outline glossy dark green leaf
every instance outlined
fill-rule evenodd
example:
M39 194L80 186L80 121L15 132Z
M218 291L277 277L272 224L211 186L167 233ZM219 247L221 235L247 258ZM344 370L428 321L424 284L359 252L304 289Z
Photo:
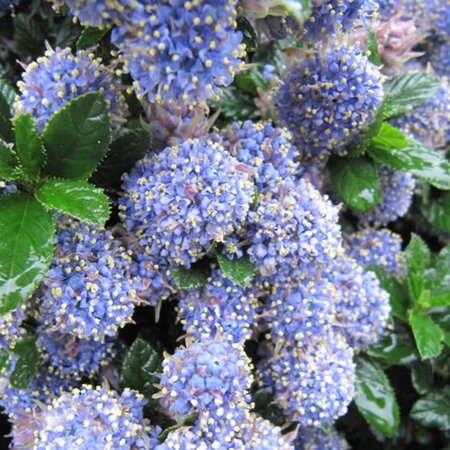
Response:
M120 132L119 136L112 142L110 149L105 159L103 160L98 169L92 176L91 181L97 185L106 188L118 188L121 183L121 178L123 174L131 170L137 160L142 159L150 149L151 141L151 135L141 126L131 128L123 128Z
M107 28L102 29L91 27L86 27L82 32L78 40L77 41L76 46L78 50L83 50L97 45L108 32L110 30Z
M190 269L186 269L179 267L171 269L171 274L175 282L176 286L180 289L189 289L202 287L206 284L211 272L206 269L204 266L196 267L192 266Z
M253 97L234 86L229 86L223 90L218 100L210 100L209 102L213 108L220 111L221 116L228 120L243 120L252 119L255 115L256 109L256 105L254 104Z
M357 360L356 367L356 391L355 402L359 411L369 424L381 433L392 438L396 434L399 426L400 418L399 409L394 391L387 377L381 367L375 362L361 357Z
M433 262L431 268L426 271L425 276L425 282L427 290L430 292L430 307L443 306L450 306L450 244L449 244L441 250Z
M26 389L35 375L39 358L39 353L36 347L36 338L31 336L30 336L23 339L16 344L13 350L13 352L19 356L16 362L13 370L9 378L11 385L17 389Z
M409 296L399 281L385 269L382 267L374 265L369 265L365 269L375 273L379 281L382 288L390 294L390 302L392 310L392 314L399 319L403 321L408 321L408 315L407 310L409 306Z
M236 76L235 82L238 87L243 90L253 95L257 95L257 89L266 90L270 89L270 84L263 75L258 68L253 68L249 70L241 73Z
M30 114L25 114L17 117L14 122L15 148L17 158L24 173L32 179L36 178L39 174L41 169L45 162L45 150L39 136L37 135L35 123Z
M137 390L146 397L150 404L157 403L152 397L157 391L157 388L154 386L159 380L157 373L161 372L162 357L148 342L138 337L127 351L123 360L120 375L120 381L122 386Z
M247 52L253 52L257 50L258 46L258 37L255 30L250 22L246 17L242 16L238 16L236 20L237 22L237 26L238 30L242 33L243 37L243 42L245 45Z
M74 179L87 179L94 171L101 160L105 157L111 137L110 121L108 111L108 107L104 98L100 93L88 93L72 100L52 117L44 130L43 137L44 144L47 151L47 163L44 170L47 175L63 178Z
M15 44L15 51L19 56L34 59L44 53L45 49L45 43L46 37L36 16L36 14L30 15L23 13L15 15L14 21L15 35L14 34Z
M414 387L419 394L424 394L428 392L431 388L433 380L433 369L431 363L427 361L417 361L412 365L411 376L411 380Z
M278 5L282 8L291 16L295 18L298 22L303 23L308 17L311 11L311 5L309 0L278 0Z
M442 192L440 196L434 199L430 199L427 204L422 204L421 209L422 212L428 221L435 227L439 230L446 233L450 233L450 192Z
M256 271L256 267L250 260L247 256L231 260L222 254L217 254L217 259L220 267L224 276L235 284L236 284L244 288L248 286L251 281L254 277Z
M367 351L368 354L386 364L395 365L408 365L417 360L418 356L414 342L406 330L397 330L394 332L385 332L377 343L371 345Z
M429 264L431 256L430 251L424 241L416 234L412 234L411 239L405 250L407 261L407 282L409 291L412 298L417 302L419 301L425 284L425 271Z
M443 308L437 308L432 310L429 314L432 319L440 327L444 334L443 343L448 347L450 347L450 308L445 307Z
M12 115L10 106L8 101L1 91L0 94L0 139L8 143L13 142L14 136L13 136L11 119Z
M78 180L71 180L49 179L41 187L36 190L35 195L38 200L47 208L51 210L56 210L62 213L66 213L83 221L96 225L103 226L107 220L110 213L108 197L104 194L102 190L84 181Z
M378 48L378 43L376 35L374 31L370 26L367 30L367 46L369 51L369 55L368 59L374 64L376 65L380 65L381 64L381 60Z
M442 349L442 342L444 334L440 327L433 321L431 317L424 313L414 311L410 311L410 323L419 353L422 359L433 358L438 357Z
M421 424L427 427L436 427L448 432L450 428L450 386L447 386L441 389L437 389L429 393L417 401L413 406L411 413L412 418Z
M0 94L6 101L9 106L10 112L12 112L16 101L17 95L16 91L14 89L8 81L0 78Z
M16 159L10 147L0 141L0 177L4 180L13 180L17 178L16 172L15 167L16 169Z
M44 277L53 256L53 241L55 230L52 216L37 200L22 193L16 193L0 198L0 233L3 237L0 241L0 315L14 309L31 295Z
M273 403L273 392L268 388L261 388L256 391L252 393L252 401L254 404L254 411L260 416L269 421L275 425L280 426L284 425L286 423L286 419L283 414L281 409Z
M335 157L330 159L328 166L330 176L330 180L334 189L342 200L349 206L362 211L366 211L374 207L380 200L380 184L375 164L369 158L361 157L349 158Z
M409 111L424 103L436 93L440 85L440 77L422 72L409 72L404 74L394 77L385 83L384 87L386 95L386 99L385 118L391 118Z

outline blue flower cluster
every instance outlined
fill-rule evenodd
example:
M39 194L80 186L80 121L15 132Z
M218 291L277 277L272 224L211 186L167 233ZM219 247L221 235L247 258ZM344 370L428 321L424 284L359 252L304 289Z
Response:
M74 55L69 47L63 49L47 50L44 56L29 64L23 74L23 80L18 83L20 94L16 107L17 113L30 113L36 121L37 131L42 132L46 124L55 112L59 111L68 101L89 92L100 91L108 102L112 125L116 129L124 123L127 112L123 96L110 71L93 54L80 50Z
M363 267L372 264L381 266L390 272L396 275L400 275L404 274L406 261L402 249L402 241L401 236L386 229L377 229L367 228L355 233L346 235L345 240L345 245L348 255L352 257Z
M145 0L140 20L122 24L112 32L112 41L119 50L119 57L124 64L124 70L130 74L134 81L134 88L139 95L146 96L150 101L169 102L177 101L189 105L217 94L220 86L227 86L231 83L245 53L241 33L236 30L236 0L195 0L186 2L181 0L166 0L156 3L149 0Z
M323 52L317 51L309 54L297 65L288 71L282 80L282 84L274 99L280 123L294 133L294 140L304 157L322 159L333 153L344 154L347 145L357 142L362 131L367 128L374 119L383 98L383 93L380 74L376 66L370 63L358 47L341 47L329 49Z
M0 351L7 350L15 345L20 338L22 334L21 324L25 318L26 314L26 309L23 304L13 311L2 315L0 315Z
M168 147L155 156L150 156L138 162L130 174L124 177L123 186L125 193L120 202L121 216L129 232L135 235L146 252L154 258L163 258L169 263L188 267L197 260L216 242L223 242L226 236L234 232L245 222L253 197L253 184L245 170L223 148L218 142L197 139L184 142L178 146Z
M315 428L301 428L295 442L295 450L349 450L350 448L346 440L333 429L326 431Z
M252 337L258 306L257 300L251 292L236 285L224 277L219 269L214 269L206 285L202 288L185 290L178 295L178 316L187 334L198 340L207 339L212 339L217 335L222 335L224 339L234 343L242 343Z
M384 166L378 166L378 172L381 188L381 201L374 207L365 213L356 212L360 222L363 225L371 224L377 227L385 225L405 215L411 206L415 187L415 181L412 174L393 170Z

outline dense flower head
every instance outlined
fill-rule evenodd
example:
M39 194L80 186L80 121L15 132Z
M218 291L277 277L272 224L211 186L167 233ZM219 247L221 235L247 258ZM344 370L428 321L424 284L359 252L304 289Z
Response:
M436 44L433 49L432 53L426 58L431 65L433 69L436 74L442 77L450 77L450 41L445 41Z
M187 334L199 340L204 339L211 339L218 334L222 335L225 339L235 343L241 343L251 338L258 306L257 299L249 292L225 278L219 269L215 268L205 286L201 288L184 290L179 296L178 315Z
M440 88L427 102L398 117L392 119L391 123L408 135L420 141L429 147L445 151L450 143L450 86L446 80L442 79Z
M126 389L120 394L102 387L95 388L86 385L65 393L54 399L46 408L41 411L41 424L36 435L35 450L69 449L82 448L96 450L111 450L148 449L148 422L143 417L144 398L136 392Z
M261 196L256 209L251 215L252 225L255 230L252 243L248 251L250 257L262 275L267 276L281 273L289 273L308 274L310 265L327 264L333 260L341 247L341 232L338 223L338 209L325 197L320 194L307 180L302 179L297 182L289 180L279 183L273 191Z
M39 57L36 61L29 64L22 76L23 80L18 83L20 93L17 105L17 113L30 113L36 121L37 130L41 132L53 114L61 109L71 100L89 92L102 92L108 105L113 128L117 128L124 123L127 112L123 96L108 69L92 54L81 50L73 54L69 47L63 49L47 50L45 56Z
M415 187L415 181L413 177L410 173L402 172L391 169L384 166L379 166L377 170L380 182L381 192L381 197L380 201L377 205L366 212L362 213L356 213L362 225L372 224L374 226L382 226L405 215L411 206Z
M349 257L342 257L336 264L334 269L328 275L338 290L339 299L336 304L335 329L336 333L342 334L354 349L364 348L378 340L387 325L390 312L389 294L382 289L376 275L372 272L365 272L361 266L353 259Z
M275 349L272 355L265 363L264 370L269 370L273 381L273 386L275 394L274 403L282 409L285 415L305 427L317 427L331 422L345 413L354 395L355 370L353 362L353 352L342 337L335 335L331 335L321 338L311 339L304 348L293 348L288 345Z
M57 331L52 332L48 332L42 328L38 328L38 338L36 344L42 359L45 363L48 371L62 378L69 377L73 379L80 380L84 377L90 377L97 373L101 367L111 362L115 354L112 338L108 338L104 342L91 339L81 339L69 334L61 333Z
M189 105L218 93L220 86L227 86L231 83L244 55L241 32L236 31L236 0L196 0L185 2L181 0L166 0L159 2L143 0L145 7L141 15L141 21L129 24L125 23L112 31L112 41L119 50L119 56L124 63L124 70L129 72L134 81L134 86L137 93L146 96L151 101L161 102L177 100Z
M14 310L10 312L0 315L0 352L3 350L7 350L13 347L20 338L22 334L21 325L25 318L26 314L24 305L20 305Z
M235 122L223 131L222 135L224 148L228 151L240 162L254 169L256 185L260 193L270 188L271 183L295 176L299 170L299 165L295 160L298 156L298 152L295 146L291 142L292 137L288 130L274 127L270 122L253 122L249 120L243 123Z
M245 222L254 194L254 186L248 175L246 168L239 165L237 161L229 155L219 143L208 140L187 140L178 146L168 147L156 156L149 156L137 163L131 173L125 176L123 186L125 193L120 202L121 216L129 232L137 237L141 246L151 255L161 257L169 263L188 267L207 251L214 242L223 242L226 236L234 232Z
M240 345L230 343L217 335L213 341L209 339L199 342L195 342L188 346L177 349L173 356L167 355L163 362L163 371L160 381L160 402L173 418L200 413L204 417L212 416L219 420L226 417L230 412L245 410L248 393L252 379L250 373L250 362Z
M350 446L344 438L333 429L327 431L317 428L300 428L295 444L295 450L349 450Z
M311 13L304 23L304 32L307 38L315 40L323 39L338 32L352 32L374 13L378 8L377 2L373 0L333 0L329 1L317 0L312 0L311 5Z
M136 301L135 292L127 276L127 272L132 259L119 242L115 240L109 232L93 226L70 220L60 225L57 235L57 247L54 259L40 289L36 295L40 303L40 312L44 326L50 331L56 330L62 333L69 333L79 338L88 339L103 340L108 336L114 336L119 328L130 322Z
M402 251L402 240L401 236L386 229L377 229L367 228L358 232L351 234L345 236L345 241L346 253L353 258L363 267L372 264L381 266L390 272L399 275L403 274L405 269L405 257Z
M332 48L324 52L309 53L295 66L286 73L281 86L274 99L279 121L293 133L295 143L306 158L325 158L332 153L343 154L347 145L358 141L361 133L374 119L383 98L383 92L380 73L376 67L370 63L358 47Z

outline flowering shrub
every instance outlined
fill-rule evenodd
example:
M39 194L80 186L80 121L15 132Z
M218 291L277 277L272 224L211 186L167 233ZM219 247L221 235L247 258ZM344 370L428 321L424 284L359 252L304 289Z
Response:
M404 0L105 0L0 1L0 346L0 448L103 450L337 450L358 449L435 450L448 447L450 393L447 376L450 339L450 195L448 58L450 9L447 2Z

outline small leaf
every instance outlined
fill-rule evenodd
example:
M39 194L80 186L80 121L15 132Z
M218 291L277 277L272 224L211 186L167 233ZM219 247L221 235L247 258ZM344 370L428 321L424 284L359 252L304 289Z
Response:
M157 402L151 397L158 391L154 385L159 382L159 378L156 374L162 371L162 357L148 342L138 337L127 351L123 360L120 375L120 382L122 386L137 390L146 397L151 405Z
M408 146L409 142L406 136L402 132L402 131L394 127L388 123L383 122L380 127L377 134L373 136L372 144L376 148L398 149L402 149Z
M426 271L425 280L426 287L430 293L430 302L429 300L430 307L443 306L450 306L450 243L447 246L443 248L433 262L431 268Z
M224 276L235 284L239 285L243 288L247 287L251 281L254 277L256 271L256 267L250 260L247 256L236 259L231 260L221 253L217 254L217 259Z
M13 310L31 295L44 277L53 256L53 240L55 232L53 218L38 201L22 193L16 193L0 198L0 235L4 237L0 241L0 315Z
M171 273L176 285L180 289L187 289L198 288L202 287L206 284L209 277L210 273L205 267L201 266L192 266L189 270L181 267L172 268Z
M419 301L425 282L425 270L430 263L430 251L424 241L416 234L412 234L411 239L405 251L407 259L407 282L411 297L417 302Z
M14 18L15 35L14 36L16 53L20 56L25 57L36 57L45 51L45 36L36 18L36 15L29 15L21 13Z
M444 334L440 327L427 315L416 311L410 311L410 323L419 353L422 359L433 358L438 357L442 349L442 345L441 342L444 336Z
M21 167L26 175L33 179L37 177L45 161L45 151L41 141L36 131L36 127L33 119L30 114L25 114L17 117L14 123L15 143L16 154Z
M109 200L102 190L84 181L64 180L50 179L45 182L35 193L36 198L48 209L54 209L62 213L66 213L83 221L96 225L103 226L109 217Z
M429 74L420 72L414 73L410 72L395 77L386 82L384 86L386 94L386 101L385 118L391 118L409 111L424 103L436 93L440 85L440 77Z
M369 51L369 58L368 56L369 61L376 65L380 65L381 64L381 60L378 48L378 43L376 35L373 29L369 26L367 30L367 47Z
M76 44L77 50L83 50L97 45L108 32L110 30L107 28L102 29L91 27L86 27L82 32Z
M70 101L67 105L53 115L46 127L43 134L44 145L47 151L47 163L44 170L47 175L63 178L74 179L87 179L94 171L101 160L105 157L111 137L110 123L106 101L101 93L87 93Z
M363 157L351 158L333 157L330 161L328 166L330 174L330 180L335 190L342 200L349 206L364 212L375 206L380 200L380 184L375 164L368 158Z
M369 424L381 433L389 437L395 436L399 426L399 409L394 391L387 377L379 365L373 361L368 360L364 358L359 358L356 365L356 391L355 402L359 411Z
M288 14L296 19L299 23L303 23L308 17L311 11L311 5L309 0L278 0L279 6L285 10Z
M219 100L211 100L209 101L212 107L217 110L220 110L221 116L228 120L244 120L251 119L254 117L256 109L256 105L254 104L253 97L234 86L230 86L222 90Z
M252 69L245 72L239 73L236 77L235 81L237 86L244 91L249 93L253 95L257 95L257 88L263 90L267 90L271 87L269 83L260 71L256 68L252 68Z
M423 394L427 393L430 389L433 381L433 372L432 365L427 361L419 361L412 364L411 379L412 383L415 389L419 394Z
M450 233L450 192L442 192L438 198L432 199L427 203L421 205L421 210L426 219L435 227L439 230L446 233Z
M411 417L424 426L429 427L436 427L448 432L450 428L450 386L447 386L441 389L436 389L417 401L413 406L411 412Z
M15 156L10 148L6 145L0 142L0 177L4 180L13 180L17 179L16 166L16 161Z
M4 79L0 79L0 94L6 101L9 106L9 109L12 114L14 107L14 106L16 102L17 94L13 87L9 84L9 82Z
M394 332L386 332L376 344L371 345L367 352L371 356L386 364L395 365L408 365L417 360L418 356L414 343L408 332L402 329L399 329Z
M30 336L19 341L14 347L13 352L19 356L19 357L9 378L11 385L17 389L26 389L35 375L38 361L39 359L39 353L36 347L36 338Z
M439 308L432 310L429 314L432 319L441 329L444 333L443 341L446 346L450 347L450 308Z
M0 94L0 139L7 143L13 142L14 136L13 136L11 120L12 112L9 103L7 99L1 91Z
M252 401L254 404L254 411L260 416L277 426L281 426L286 423L286 419L283 414L281 409L273 403L273 394L270 388L265 388L263 387L252 393Z

